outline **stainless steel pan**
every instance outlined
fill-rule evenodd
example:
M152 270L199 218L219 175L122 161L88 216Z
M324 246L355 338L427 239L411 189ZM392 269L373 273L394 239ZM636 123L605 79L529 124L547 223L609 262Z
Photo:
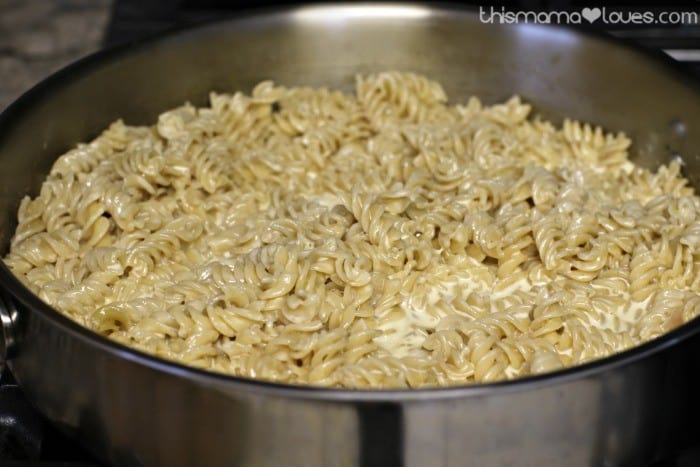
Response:
M651 343L602 361L551 374L510 382L431 390L401 391L349 391L285 386L206 373L133 351L81 328L40 301L1 264L3 354L31 400L44 414L106 461L123 466L347 466L628 465L646 465L697 437L700 324L697 320ZM548 118L569 116L626 131L635 141L635 159L651 167L680 155L694 184L700 179L700 86L669 62L611 40L561 27L483 25L476 14L456 9L421 6L357 5L312 7L249 15L92 56L52 76L17 101L0 118L0 253L6 253L20 199L37 191L54 158L78 142L88 140L118 117L136 125L153 122L159 112L187 101L203 104L209 90L247 90L262 78L290 85L321 85L350 88L354 73L388 69L411 70L439 79L455 102L476 93L490 103L518 92Z

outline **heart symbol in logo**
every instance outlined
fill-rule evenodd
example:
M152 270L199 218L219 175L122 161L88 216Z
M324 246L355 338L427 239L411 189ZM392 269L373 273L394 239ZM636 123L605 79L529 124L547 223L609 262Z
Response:
M583 8L582 13L581 13L583 17L591 23L595 22L601 15L601 9L596 7L596 8L591 9L586 7L587 8Z

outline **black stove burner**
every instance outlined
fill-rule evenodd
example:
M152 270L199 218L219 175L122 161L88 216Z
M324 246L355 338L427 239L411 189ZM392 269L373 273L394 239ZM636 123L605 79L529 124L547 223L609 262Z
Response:
M40 455L44 425L42 420L25 399L20 388L11 378L10 374L6 371L0 380L0 430L0 459L38 459Z
M4 467L98 467L102 466L89 456L81 446L55 429L45 418L34 409L26 399L21 389L7 369L0 376L0 464Z

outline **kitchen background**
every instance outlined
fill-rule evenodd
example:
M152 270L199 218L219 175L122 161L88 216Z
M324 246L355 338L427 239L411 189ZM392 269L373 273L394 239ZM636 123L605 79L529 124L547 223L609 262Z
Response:
M52 72L75 60L100 48L112 4L111 0L0 0L0 109L4 108L22 93Z

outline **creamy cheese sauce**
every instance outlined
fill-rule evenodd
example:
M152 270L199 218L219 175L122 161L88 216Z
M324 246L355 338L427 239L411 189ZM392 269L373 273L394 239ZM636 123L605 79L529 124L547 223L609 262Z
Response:
M426 330L433 330L446 314L434 306L441 300L449 304L458 293L465 294L488 290L485 283L465 270L463 277L452 277L447 280L434 282L424 296L420 297L409 295L405 296L400 305L401 312L396 319L381 324L378 329L383 330L383 335L374 339L375 343L397 358L401 358L415 354L425 354L426 352L422 347L424 341L428 334ZM473 262L478 265L484 267L479 263Z
M395 357L401 358L413 355L425 355L423 344L430 331L434 330L446 314L434 305L441 301L449 303L459 294L466 296L472 293L487 293L491 301L491 312L498 311L496 303L507 298L516 292L531 292L533 287L545 284L545 280L533 281L524 277L494 292L498 282L490 284L465 270L464 276L434 283L428 292L422 298L407 294L400 303L400 312L395 315L394 319L383 322L379 327L383 332L382 336L375 338L374 342ZM622 304L612 312L602 312L592 316L590 325L619 332L633 328L639 317L649 306L652 297L640 302L633 301L627 293L621 297ZM553 363L548 360L559 359L557 355L548 353L537 357L531 365L530 372L538 373L538 367L547 368ZM508 365L505 370L506 376L512 378L522 374L524 368L518 368ZM571 348L556 351L563 357L573 357L573 352ZM474 261L476 267L486 267L482 264ZM583 358L588 358L584 353Z

